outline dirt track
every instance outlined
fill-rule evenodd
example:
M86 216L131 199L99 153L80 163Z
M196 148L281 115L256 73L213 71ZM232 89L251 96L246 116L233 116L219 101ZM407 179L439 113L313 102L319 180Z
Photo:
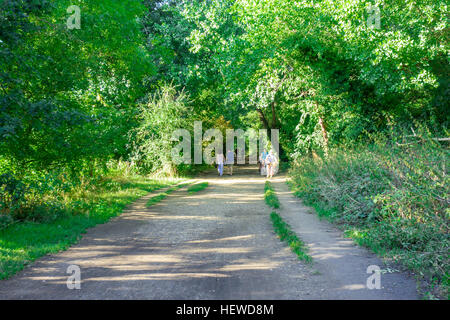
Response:
M209 188L189 196L184 188L172 193L163 201L149 208L144 207L149 195L134 203L119 217L106 224L90 229L80 242L64 252L44 257L12 278L0 282L0 299L417 299L415 280L402 273L381 274L382 289L366 289L367 266L375 264L383 268L381 261L364 249L355 246L328 223L322 222L289 193L282 177L277 177L274 183L282 205L280 213L308 244L315 262L311 266L303 264L274 234L269 215L271 211L263 201L264 178L257 175L256 167L237 168L234 176L217 177L213 171L198 178L209 182ZM68 290L66 283L68 276L66 272L69 265L78 265L81 271L81 290Z

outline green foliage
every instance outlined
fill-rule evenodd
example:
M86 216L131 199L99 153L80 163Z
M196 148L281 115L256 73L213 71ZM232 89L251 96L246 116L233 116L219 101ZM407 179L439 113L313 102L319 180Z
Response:
M447 170L450 160L447 142L437 142L424 128L413 137L395 135L387 137L378 136L373 144L366 146L362 145L349 149L333 149L326 158L303 157L298 159L290 172L294 191L308 203L319 209L319 213L349 229L349 235L354 237L358 242L389 258L402 263L420 275L437 282L443 291L447 290L449 267L447 254L449 247L449 219L448 198L450 183Z
M369 132L386 129L388 124L403 123L416 119L431 121L436 125L448 125L448 89L448 66L445 31L447 23L447 4L443 1L382 1L377 4L381 11L381 25L379 29L371 27L369 23L371 13L367 1L332 0L319 2L309 1L264 0L255 2L241 1L191 1L177 5L179 11L191 30L190 36L186 39L190 45L190 49L203 64L196 63L194 74L205 83L217 83L216 93L222 96L219 109L235 125L239 125L244 113L257 111L260 125L271 128L280 128L281 145L290 157L313 150L326 148L328 144L351 142Z
M4 214L0 214L0 230L4 229L11 225L14 221L12 217L9 215Z
M53 220L60 215L64 215L64 210L54 197L51 197L49 192L44 198L42 190L49 187L49 185L40 185L35 182L27 184L7 173L0 175L0 214L3 222L2 227L9 225L5 222L22 221L26 220L31 221L40 222Z
M176 165L171 160L172 134L177 128L192 131L193 120L202 120L205 128L280 128L280 157L296 163L291 171L298 194L307 199L324 215L337 222L353 226L352 233L361 243L388 254L441 283L448 283L448 155L448 148L434 138L448 138L449 108L448 17L447 3L442 0L385 0L375 2L380 10L380 28L371 27L368 23L374 13L364 0L291 1L285 0L194 0L190 1L128 0L58 0L0 1L0 229L18 231L17 240L33 229L68 241L53 248L66 248L88 224L79 213L100 209L105 217L120 209L98 198L87 204L84 192L98 186L107 190L135 189L132 184L104 178L111 175L127 179L134 174L171 175L192 173L206 166ZM382 138L367 146L374 133L389 134L392 127L423 123L434 129L432 134L424 129ZM78 5L81 9L81 29L67 30L68 5ZM265 188L265 200L272 208L280 207L273 189L268 182ZM47 242L38 237L36 253L27 252L23 259L34 258L46 251ZM63 221L64 230L54 229L55 221ZM135 188L147 189L145 181ZM67 224L76 221L74 228Z
M137 0L120 1L62 0L55 1L38 0L34 1L0 1L0 174L4 179L0 183L5 192L0 199L0 213L10 216L6 219L37 221L50 221L64 214L65 208L60 207L60 198L75 188L98 182L107 173L109 160L128 157L127 134L136 124L137 100L145 95L144 79L155 71L143 46L145 42L141 31L142 25L138 18L145 14L145 7ZM81 10L81 29L69 30L66 25L68 16L67 9L70 5L79 5Z
M0 135L0 151L3 156L13 159L11 171L27 169L43 171L56 166L78 170L83 161L107 161L112 157L126 154L126 134L133 124L135 100L143 95L142 79L154 70L142 47L141 26L136 19L136 15L143 14L145 8L137 1L74 1L61 0L52 2L40 0L31 2L25 1L2 1L0 5L2 17L7 23L0 28ZM66 9L72 4L81 5L82 26L80 30L68 30L66 26L68 16Z
M166 85L157 90L157 92L149 97L147 102L143 103L140 107L140 126L136 128L135 132L132 136L132 141L134 148L131 158L143 172L147 173L152 172L157 172L162 175L174 175L176 171L176 167L171 157L171 151L173 146L172 135L175 130L180 129L189 129L194 125L191 122L187 97L183 91L179 92L172 86Z
M26 192L26 188L24 184L6 172L5 174L0 175L0 213L6 214L17 209L20 209L22 204L24 201L24 197Z

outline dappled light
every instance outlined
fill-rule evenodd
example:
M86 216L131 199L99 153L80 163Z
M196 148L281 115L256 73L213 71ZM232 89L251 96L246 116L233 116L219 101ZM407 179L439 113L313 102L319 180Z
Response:
M87 292L100 292L118 297L179 297L175 288L184 292L190 288L200 286L202 290L195 293L198 298L236 297L236 292L230 288L238 283L248 289L239 289L242 297L272 297L281 298L288 295L306 298L319 297L371 297L372 293L365 288L365 265L359 265L367 257L356 251L350 239L318 238L317 232L329 231L329 226L319 224L316 228L297 230L302 238L306 240L308 249L315 262L312 266L304 266L273 233L269 218L270 209L264 203L263 192L266 179L252 178L256 167L238 167L232 179L219 179L212 170L201 173L201 179L208 182L208 187L191 195L186 187L179 189L151 206L146 206L148 195L128 206L121 216L106 224L89 231L80 243L67 251L44 260L19 279L13 280L16 286L25 286L29 296L43 288L56 290L61 297L70 299L72 294L65 289L67 277L65 271L69 265L78 265L82 271L81 286ZM278 176L270 182L275 186L282 203L281 210L295 210L286 212L294 215L297 201L285 187L285 176ZM326 280L315 274L329 273L334 276ZM356 268L346 269L349 259L354 261ZM345 281L339 281L339 272ZM331 237L336 233L325 233ZM336 268L331 274L329 268Z

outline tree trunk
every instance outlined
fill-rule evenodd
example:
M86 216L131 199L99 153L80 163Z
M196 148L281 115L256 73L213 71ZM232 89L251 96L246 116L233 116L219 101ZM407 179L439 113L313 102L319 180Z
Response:
M326 126L322 117L323 116L319 116L319 124L321 128L324 144L324 150L326 156L328 153L328 136Z
M268 129L269 127L269 125L267 120L262 110L258 108L256 108L256 109L259 114L260 119L263 124L264 129Z

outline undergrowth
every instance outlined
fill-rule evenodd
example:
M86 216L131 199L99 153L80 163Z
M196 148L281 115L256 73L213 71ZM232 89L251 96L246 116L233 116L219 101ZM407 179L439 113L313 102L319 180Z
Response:
M291 185L294 192L308 204L313 206L320 215L342 226L348 235L360 244L370 248L375 252L389 260L403 264L421 278L427 280L428 286L423 289L429 297L448 298L449 276L449 205L450 183L448 175L449 151L447 142L434 141L426 131L411 140L395 137L377 137L372 144L352 149L335 149L330 151L327 157L303 157L294 162L290 171Z

